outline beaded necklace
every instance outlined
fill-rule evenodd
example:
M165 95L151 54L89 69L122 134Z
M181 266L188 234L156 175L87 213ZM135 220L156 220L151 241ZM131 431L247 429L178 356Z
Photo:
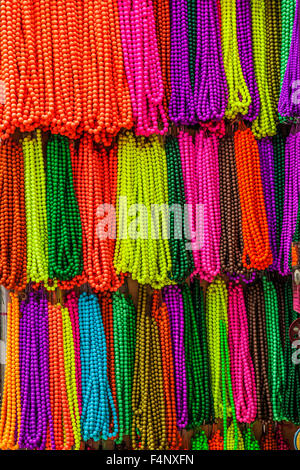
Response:
M277 443L277 449L280 450L291 450L289 445L287 441L284 439L282 431L282 427L281 424L277 423L276 422L275 436Z
M45 291L40 290L36 292L29 292L28 298L21 303L20 310L21 315L20 324L20 377L21 399L21 419L18 443L21 448L35 450L33 449L43 450L46 448L48 429L50 430L50 440L52 449L55 449L54 418L53 411L50 404L49 375L50 371L49 362L50 353L49 344L48 309Z
M195 428L203 424L204 421L207 417L208 412L206 407L208 406L207 395L208 384L206 381L207 376L203 374L204 367L200 341L199 332L196 318L196 312L194 309L192 294L187 284L183 284L181 289L182 291L183 306L184 310L184 332L185 336L184 341L187 388L188 412L189 416L188 425L191 428Z
M202 366L201 370L202 378L204 385L204 393L201 397L202 401L201 406L201 410L203 410L203 421L210 422L214 419L213 399L211 391L211 382L207 340L206 315L204 301L204 294L203 289L200 285L199 279L195 277L191 283L191 292L194 312L198 330L199 342L201 350Z
M292 355L293 351L289 335L290 324L298 318L298 313L293 308L293 302L292 281L290 276L284 286L285 292L285 346L284 355L286 379L283 396L284 414L289 421L299 424L300 420L300 373L299 364L294 364L292 361Z
M167 448L167 437L162 364L162 360L159 342L159 330L155 319L146 312L147 295L146 286L140 286L139 291L137 313L137 328L135 358L132 394L132 409L133 413L132 428L132 445L133 449L163 450Z
M221 39L221 35L217 3L213 0L197 0L197 46L195 70L194 104L197 117L200 121L221 120L224 116L228 98L227 86L222 54Z
M112 395L118 418L120 418L118 412L117 394L116 371L116 366L117 362L115 359L115 335L114 330L113 307L113 301L111 292L102 292L99 297L100 306L101 310L104 329L105 333L107 350L107 365L109 384L111 388ZM110 431L112 431L114 423L111 419L110 427ZM119 421L119 435L122 435Z
M180 429L184 429L188 423L187 385L186 368L186 362L184 344L184 338L185 334L184 325L184 307L181 289L179 286L166 286L163 290L163 299L167 306L170 322L172 343L172 347L174 362L175 390L176 390L176 405L177 427Z
M117 205L117 237L114 261L117 273L131 273L133 279L137 280L142 284L149 284L155 288L160 288L170 282L168 275L172 271L167 226L167 214L165 210L159 211L159 207L166 207L168 200L167 166L165 151L157 136L152 136L147 140L140 137L135 139L132 133L120 134L118 149L118 182Z
M177 428L176 417L176 400L175 391L174 364L172 350L171 328L167 306L164 302L159 306L160 291L155 291L152 300L152 315L155 319L159 330L160 346L162 358L163 386L164 390L166 426L168 449L172 450L181 449L182 439Z
M80 340L79 321L78 302L78 298L73 290L67 294L65 302L65 307L67 308L72 327L73 341L74 346L75 364L76 387L78 403L79 411L81 415L82 405L82 401L81 378L81 372L80 349Z
M212 436L210 440L208 441L209 445L209 450L224 450L224 440L220 430L218 429Z
M172 272L169 277L176 282L181 282L185 280L192 270L190 253L186 249L185 226L185 219L183 211L184 210L185 200L184 188L178 140L174 137L168 136L166 140L165 147L167 163L168 181L168 190L170 211L173 207L174 209L170 214L170 237L169 241L172 264ZM177 226L180 222L180 227Z
M224 67L226 76L228 91L228 101L225 116L229 119L235 119L238 114L247 115L248 113L251 102L251 97L244 78L239 55L237 33L237 25L236 0L221 0L221 18L222 26L221 30L222 36L222 47L224 63Z
M274 158L274 169L275 191L276 218L276 234L277 252L279 255L282 224L285 192L285 139L281 133L279 133L272 138ZM276 268L278 265L278 259L277 264L273 263Z
M39 129L35 139L31 139L28 135L23 140L24 167L25 183L25 196L26 218L27 240L27 272L28 280L37 283L48 280L48 238L47 225L46 202L46 186L44 164L42 145L42 135Z
M289 263L291 246L295 232L296 234L298 211L299 198L298 163L298 159L300 140L300 133L293 129L292 129L286 141L285 152L285 182L284 199L283 216L278 264L278 270L282 275L286 275L290 273Z
M138 135L148 136L152 134L163 134L167 131L168 125L167 119L163 105L164 93L162 74L159 58L159 54L155 30L155 22L152 1L148 0L118 0L120 19L120 26L123 50L124 54L124 63L129 87L136 133Z
M235 155L237 170L239 191L242 211L242 225L244 245L243 256L243 264L245 268L250 269L250 268L263 269L269 267L273 260L269 240L268 226L264 200L260 166L258 145L251 130L241 125L234 136L235 148Z
M266 318L266 327L268 346L268 373L274 420L281 421L284 417L283 407L284 385L286 380L285 375L284 358L279 325L277 296L275 288L272 282L267 280L265 276L262 278L264 294Z
M251 450L255 451L256 450L260 450L259 442L256 439L251 428L252 427L248 427L243 430L244 448L244 450Z
M171 54L170 58L171 68L171 97L169 107L169 115L171 120L177 125L192 125L196 123L194 98L189 70L190 62L189 55L188 4L187 0L171 0L170 4L171 20Z
M17 293L10 293L11 300L8 304L7 313L7 327L6 350L6 361L4 385L1 407L0 428L0 446L1 450L13 450L18 449L18 443L20 430L21 416L21 400L20 377L20 359L19 330L20 324L19 301Z
M121 443L126 435L131 435L132 413L131 402L134 365L136 322L135 308L131 298L127 298L122 294L118 293L114 293L112 297L113 321L114 358L116 367L115 372L116 394L118 407L119 427L119 431L117 443Z
M255 136L257 139L267 136L271 136L276 134L276 128L275 113L272 107L271 87L268 80L268 75L267 71L268 67L268 57L267 53L268 49L267 45L268 41L267 35L266 6L267 0L251 0L252 16L252 43L253 49L254 67L260 99L260 111L257 119L253 122L252 129Z
M265 305L262 282L259 280L245 286L245 302L248 320L249 330L249 344L255 372L255 376L257 395L257 419L262 420L272 420L272 408L271 395L268 378L268 345L266 329L266 316Z
M49 378L51 407L53 419L54 435L55 444L48 444L48 449L65 450L71 449L74 444L74 428L78 445L77 435L78 429L78 415L76 418L72 406L72 399L69 403L70 393L70 384L68 379L69 369L66 353L66 346L64 343L64 323L63 319L65 313L61 304L54 304L48 303L49 326ZM77 421L77 425L73 427L74 423L74 417Z
M51 135L47 146L47 178L46 191L47 213L48 239L49 265L49 277L52 279L57 278L61 280L69 280L81 274L83 269L82 250L82 236L80 216L77 202L73 185L73 180L72 169L69 146L70 144L67 138L63 136Z
M266 426L266 431L265 429L263 433L260 442L260 446L261 450L270 451L278 450L277 448L277 444L273 428L273 424L269 422Z
M298 99L293 96L295 92L295 85L299 79L300 63L299 55L300 51L300 40L299 42L300 26L299 18L300 12L300 8L299 1L297 0L296 5L292 35L290 44L290 48L280 94L278 105L278 111L281 116L290 118L291 119L296 118L300 116L300 106L298 102Z
M244 269L242 263L243 247L242 216L239 193L237 173L237 169L235 159L234 141L233 136L227 135L220 140L218 152L219 156L220 192L221 235L220 248L220 259L222 271L230 274L241 273Z
M208 440L204 431L200 429L194 435L191 440L191 450L209 450Z
M82 128L93 136L98 142L104 139L109 142L122 128L130 129L133 124L133 101L131 95L131 82L128 73L128 63L132 58L123 41L123 24L122 9L118 0L108 0L104 2L95 0L83 1L81 16L83 20L82 31L82 41L79 45L82 49L79 53L83 55L82 94L83 121Z
M101 312L97 297L93 294L89 295L84 291L79 298L79 319L81 346L82 394L81 430L84 441L91 439L97 441L101 438L104 440L115 437L118 431L117 415L107 375L107 351L106 342ZM114 424L112 431L110 431L110 414L111 412Z
M115 217L114 210L116 199L117 175L117 150L115 146L107 150L103 146L98 147L93 142L92 137L85 134L80 141L78 153L74 151L72 158L75 190L81 218L83 242L83 256L84 276L79 279L79 284L88 281L95 291L114 290L118 289L122 283L115 271L113 264L113 260L115 241ZM104 230L107 225L107 231Z
M260 160L261 177L262 181L266 213L268 225L270 246L272 251L273 263L269 269L276 266L278 254L277 252L276 235L277 237L276 214L275 189L274 160L274 155L271 137L266 137L258 141Z
M281 33L281 40L280 63L280 91L281 91L284 78L287 66L289 55L290 49L293 30L294 21L296 5L296 0L281 0L281 26L282 24ZM285 120L285 117L279 115L279 119L281 122Z
M0 223L0 247L1 251L0 262L0 284L9 289L24 289L26 282L26 231L25 208L24 183L24 163L22 147L10 138L0 143L0 185L1 189L0 202L0 210L1 214Z
M243 75L249 92L251 97L251 102L248 109L248 113L245 115L245 119L252 121L257 118L260 108L260 101L256 79L254 71L252 40L252 25L251 4L251 0L236 0L236 18L237 36L239 56Z
M222 360L221 353L225 361L224 349L222 341L226 338L223 337L223 329L221 332L221 320L223 320L227 328L227 291L226 286L223 280L217 277L208 287L206 293L206 321L208 348L211 382L211 388L213 397L214 411L215 418L219 418L223 417L223 411L227 409L228 397L226 392L224 397L223 383L223 379L225 376L225 364L222 372ZM227 410L230 414L230 409Z
M277 116L277 110L280 91L280 58L281 36L281 3L276 0L266 1L266 12L265 10L266 18L267 56L268 57L267 64L268 87L270 91L270 97L274 116Z
M242 286L230 281L228 292L228 336L230 355L230 360L232 383L233 393L237 419L240 422L250 423L255 420L257 409L257 404L255 382L255 378L253 364L249 349L249 342L247 318Z
M232 422L229 427L227 431L226 442L226 448L225 445L225 438L224 441L224 450L237 450L242 451L240 450L245 450L243 437L241 432L239 428L234 426L234 422Z

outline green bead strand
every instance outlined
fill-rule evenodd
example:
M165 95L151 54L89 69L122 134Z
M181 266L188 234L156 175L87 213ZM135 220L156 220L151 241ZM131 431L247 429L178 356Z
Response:
M204 431L200 429L194 435L191 440L191 450L209 450L209 446L208 442L207 437Z
M83 267L82 242L82 234L81 223L78 205L74 189L71 159L70 152L70 143L68 137L57 135L51 135L48 142L47 149L47 214L49 251L49 274L51 279L70 280L82 273Z
M168 187L170 214L170 236L169 241L172 265L172 271L169 275L170 279L178 283L183 282L194 269L193 260L192 256L186 249L185 226L185 219L184 215L185 201L184 187L179 147L178 140L174 137L168 136L166 140L165 147L167 163Z
M284 358L280 332L280 328L278 314L278 304L276 290L273 283L264 276L262 280L263 284L266 318L266 326L268 349L268 375L273 411L273 416L275 421L282 421L284 418L283 403L284 395L285 373Z

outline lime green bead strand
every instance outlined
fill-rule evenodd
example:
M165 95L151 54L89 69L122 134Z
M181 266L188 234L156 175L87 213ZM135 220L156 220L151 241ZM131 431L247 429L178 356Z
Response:
M191 440L191 450L209 450L209 446L208 442L207 437L204 431L200 429L194 435Z
M252 0L251 4L252 8L252 35L253 47L254 67L260 99L260 111L258 117L253 123L252 130L256 138L260 139L267 136L271 136L276 134L276 116L272 106L271 91L268 79L267 66L268 68L267 44L266 21L266 2L269 0Z
M80 450L81 438L80 416L78 402L76 378L76 370L74 346L72 327L68 309L63 307L61 308L63 324L63 336L64 358L64 362L66 385L67 395L70 414L73 431L75 446L75 450Z
M38 283L44 281L46 283L49 277L48 270L48 241L46 199L46 185L41 131L37 129L35 137L26 136L23 140L24 168L25 186L25 199L26 215L27 237L27 270L28 280Z
M221 0L221 22L222 26L221 30L222 36L222 48L224 63L224 67L226 76L228 91L228 102L225 114L228 119L235 119L238 114L247 115L249 107L251 103L251 97L244 78L240 61L239 55L237 35L236 0Z
M168 236L168 215L165 210L168 206L168 188L166 154L163 145L157 136L152 136L148 139L141 137L135 138L132 133L128 132L120 135L118 150L118 181L117 204L117 237L114 261L117 273L131 273L133 279L137 280L142 284L149 284L156 289L171 283L168 276L172 269L171 258ZM162 208L162 212L155 214L152 209L154 205L158 208Z
M243 430L244 448L244 450L251 450L255 451L256 450L260 450L259 442L256 439L251 428L252 427L247 427L247 428Z

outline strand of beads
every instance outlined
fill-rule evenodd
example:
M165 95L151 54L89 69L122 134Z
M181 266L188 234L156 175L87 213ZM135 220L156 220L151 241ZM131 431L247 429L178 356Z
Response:
M138 298L137 317L137 328L135 358L132 394L132 409L133 413L132 430L132 445L133 449L164 450L167 446L167 437L162 364L162 360L159 342L159 331L155 318L146 313L147 293L147 286L140 286Z
M208 440L204 431L200 429L200 430L196 432L192 438L191 443L191 450L209 450Z
M290 276L284 286L285 292L285 343L284 358L285 364L286 380L283 395L284 414L287 420L299 424L300 410L300 366L292 361L292 357L293 351L289 333L290 331L290 326L298 317L298 313L293 308L293 300L292 281Z
M273 263L269 270L276 266L278 257L276 239L277 234L276 217L275 185L274 164L274 155L272 141L270 137L266 137L258 141L260 160L261 176L263 188L265 205L267 219L269 232L269 238L273 259Z
M239 56L243 75L251 97L251 102L248 109L248 113L244 116L246 120L252 121L257 118L260 108L260 101L256 79L254 71L252 40L252 25L251 4L251 0L237 0L236 5L236 16L237 36Z
M215 432L214 432L211 438L208 442L209 446L209 450L224 450L224 440L220 430L219 429Z
M247 285L245 291L245 302L249 327L249 345L254 367L257 395L257 419L262 420L272 420L272 408L271 395L268 378L268 346L266 328L266 320L265 303L263 295L263 287L261 281L255 281L255 282Z
M132 394L132 385L134 366L135 343L136 327L135 309L131 298L127 298L122 294L118 293L114 293L112 297L113 319L113 330L115 370L116 394L118 407L119 431L117 443L121 443L125 436L130 436L132 432L131 424L132 420L131 398Z
M191 125L196 123L195 112L195 106L191 80L189 72L189 56L188 5L187 0L172 0L170 4L171 20L171 54L170 58L171 70L171 97L169 107L169 115L171 120L178 125Z
M237 450L242 451L240 450L245 450L243 437L241 432L239 428L235 428L234 426L234 422L232 421L227 431L226 440L226 448L225 445L225 438L224 441L224 450Z
M83 64L82 90L83 98L83 129L92 135L98 142L102 139L110 140L121 128L130 129L133 124L133 115L134 101L130 102L132 79L128 72L128 66L132 67L137 66L137 62L132 62L131 50L126 49L123 40L123 32L124 24L119 0L108 0L104 2L99 2L95 0L89 0L83 4L83 27L82 42ZM129 29L126 22L125 27Z
M20 322L19 301L17 293L11 293L7 311L7 327L6 350L6 361L4 385L1 406L0 429L0 446L1 450L13 450L18 449L18 440L20 431L21 417L21 400L20 377L20 354L19 334Z
M164 89L157 42L155 31L155 22L152 2L148 0L118 0L120 19L120 26L124 58L125 69L129 87L136 133L138 135L148 136L152 134L162 134L166 133L168 126L167 119L163 105L164 95Z
M117 275L113 265L113 260L115 241L115 204L117 180L117 150L114 145L109 151L103 147L97 147L94 143L91 136L85 135L80 141L78 153L74 151L73 158L73 169L75 190L78 202L82 226L83 244L83 258L84 276L78 282L87 280L95 291L116 290L121 286L122 280Z
M208 352L206 324L206 316L204 300L204 294L203 289L198 278L195 277L191 283L191 290L193 306L195 314L201 351L202 363L202 378L204 385L201 407L203 411L203 421L210 422L214 417L213 400L211 391L210 370Z
M56 449L55 442L53 411L50 400L51 394L49 388L49 359L50 355L49 342L48 310L45 290L41 289L36 292L29 292L28 298L21 303L20 310L21 315L20 324L20 377L21 399L21 419L18 443L20 448L44 450L46 448L48 432L49 431L51 445L52 449Z
M268 423L266 426L266 431L265 429L263 433L260 442L260 446L261 450L270 451L278 450L277 448L277 444L272 423Z
M179 286L166 286L163 290L163 299L167 306L170 322L172 342L172 347L174 362L174 371L176 395L176 405L177 427L181 429L185 428L188 422L187 390L185 358L184 341L184 308L182 294Z
M285 191L285 140L282 134L278 133L277 135L272 138L274 159L274 170L275 192L276 218L276 234L277 252L279 255L282 225ZM275 267L279 266L278 265L278 259Z
M117 394L116 371L116 366L120 361L115 360L115 334L114 329L113 306L112 292L102 292L99 297L100 305L102 316L106 340L107 350L107 366L109 383L111 390L115 408L118 415L119 421L119 435L123 436L122 435L120 424L120 419L117 400ZM113 420L111 420L110 427L111 432L113 428Z
M275 436L277 443L277 449L280 450L291 450L289 445L287 441L284 439L282 431L282 427L281 424L278 423L276 426L275 432Z
M289 263L291 247L293 237L296 232L298 212L299 196L298 165L298 160L297 156L299 152L300 138L300 134L293 127L286 141L285 152L285 180L284 201L283 216L278 264L278 270L282 275L286 275L290 273Z
M65 306L68 310L72 328L73 339L75 360L75 366L76 388L79 411L81 415L82 405L82 400L81 377L81 372L80 349L80 338L79 321L78 302L78 298L73 290L67 294L65 302Z
M281 341L279 325L277 296L275 288L272 282L267 280L265 276L262 278L263 284L265 304L266 320L266 327L268 346L268 372L271 396L274 420L279 421L284 420L283 403L283 398L285 379L284 356Z
M221 35L217 5L214 0L197 0L197 49L195 69L195 80L194 97L195 109L198 120L202 121L219 120L223 118L227 107L228 95L227 86L222 54L221 39Z
M169 241L172 264L172 273L170 273L170 279L176 282L181 282L185 280L192 270L190 253L186 249L186 234L184 210L185 208L185 199L183 179L178 140L174 137L168 136L166 140L165 147L167 163L168 181L168 190L170 211L170 236Z
M237 419L240 422L250 423L254 421L257 413L257 404L255 382L255 377L253 364L249 349L249 342L247 318L242 286L238 284L230 282L228 292L228 329L230 357L230 362L232 381L233 394Z
M70 280L81 274L83 269L82 250L82 236L80 216L73 184L73 180L72 169L68 139L63 136L51 135L47 147L47 180L46 191L47 213L48 239L49 269L49 276L51 279Z
M243 251L242 218L237 175L237 170L235 160L234 140L232 136L225 135L220 141L218 152L219 156L220 192L221 235L220 246L220 258L221 268L223 272L231 274L240 273L243 271L242 259Z
M293 30L290 44L291 44L287 63L282 84L278 106L278 111L281 116L290 118L291 119L296 118L300 116L300 108L297 97L299 93L294 94L297 89L299 76L300 66L299 54L300 52L300 42L299 38L300 30L300 23L299 19L300 11L300 2L296 0L296 7L294 19Z
M81 437L80 418L78 402L76 378L76 370L74 346L73 334L72 329L72 325L69 314L68 309L63 307L61 310L63 323L63 337L64 357L64 361L66 384L68 402L71 420L74 439L74 449L79 451L81 442Z
M63 450L70 450L74 444L74 437L72 421L74 417L73 411L71 416L71 404L68 399L68 384L66 378L68 371L68 365L65 359L64 330L62 306L59 304L48 303L49 327L49 374L50 396L52 414L53 418L54 438L54 443L48 443L48 449Z
M268 67L267 43L266 20L266 0L252 0L251 4L252 10L252 26L253 30L252 41L253 49L254 67L260 99L260 111L258 116L253 123L252 128L255 137L259 139L266 136L271 136L276 134L276 115L272 107L271 87L268 81L268 75L267 71Z
M133 279L137 280L142 284L149 284L155 288L160 288L170 282L168 276L172 270L167 228L168 224L166 206L168 202L167 166L165 151L157 136L152 136L147 140L141 137L136 138L130 133L120 135L118 150L118 182L117 205L117 238L114 262L117 273L131 273Z
M206 293L206 321L207 335L211 382L211 388L213 397L214 411L215 418L222 418L223 414L222 383L223 372L221 366L221 320L224 320L227 330L227 291L225 283L221 278L216 278L208 287Z
M267 64L267 75L273 112L276 117L277 115L277 110L280 91L280 65L281 27L281 3L276 0L266 1L266 16L267 54L268 59Z
M246 450L260 450L259 444L254 435L250 426L243 430L244 448Z
M1 188L0 205L0 211L2 215L0 219L0 246L1 250L0 263L0 284L8 289L17 288L19 291L25 287L27 274L26 269L26 230L25 207L24 184L24 162L22 148L19 144L10 138L0 143L0 184Z
M46 186L44 164L42 145L42 135L39 129L35 138L30 138L30 136L26 136L23 141L24 166L25 182L25 198L26 218L27 240L27 276L29 281L36 282L47 281L49 276L48 273L48 236L47 225L46 202Z
M107 375L107 351L106 342L101 312L97 297L93 294L89 295L83 291L79 298L79 319L81 346L82 394L82 404L81 425L82 435L84 440L93 439L97 441L101 438L106 439L115 437L118 433L117 415ZM112 413L114 425L112 431L110 431L110 412Z
M244 245L243 256L243 266L248 269L254 268L259 269L264 269L270 266L273 260L269 239L268 226L266 214L261 176L258 145L251 130L240 126L234 136L235 146L235 154L242 214L242 225Z
M182 294L184 313L184 335L185 361L187 385L188 415L188 426L191 428L195 428L203 424L207 411L205 406L207 406L206 395L206 391L208 387L208 383L206 381L206 377L203 373L203 361L198 327L193 303L192 294L187 284L183 284L181 288Z
M247 115L248 113L251 102L251 96L250 94L244 78L239 55L237 35L237 25L236 0L221 0L221 22L222 26L221 30L222 34L222 47L224 63L224 67L226 76L228 92L228 101L225 116L229 119L235 119L238 114Z
M166 421L167 445L169 450L181 449L182 439L177 427L176 420L176 400L175 391L174 364L172 350L171 327L166 303L159 304L160 291L155 291L152 300L152 315L156 322L159 330L160 346L162 358L163 384L164 390L165 409Z
M282 24L281 33L281 39L280 62L280 91L281 91L287 65L288 61L291 42L292 37L296 5L296 0L281 0L281 26ZM279 114L279 119L282 123L286 118L280 115Z

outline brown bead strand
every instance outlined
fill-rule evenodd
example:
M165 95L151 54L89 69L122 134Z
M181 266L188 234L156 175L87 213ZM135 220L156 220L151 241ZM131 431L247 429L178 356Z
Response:
M132 400L133 417L132 428L132 446L134 450L138 449L143 450L147 449L152 450L162 450L167 448L167 437L164 395L162 363L159 339L159 333L156 321L147 311L147 287L140 285L139 290L137 316L137 327L135 360L133 381Z
M244 269L242 261L243 250L242 217L239 194L237 174L235 159L234 142L233 136L227 135L220 140L219 149L219 167L220 189L221 224L222 230L221 234L220 253L220 258L222 271L229 274L242 273Z
M258 391L257 396L257 416L258 420L271 421L273 416L270 391L268 380L268 354L266 328L265 302L264 301L263 287L260 280L246 286L245 293L245 301L249 326L249 340L250 350L255 370L256 390Z

